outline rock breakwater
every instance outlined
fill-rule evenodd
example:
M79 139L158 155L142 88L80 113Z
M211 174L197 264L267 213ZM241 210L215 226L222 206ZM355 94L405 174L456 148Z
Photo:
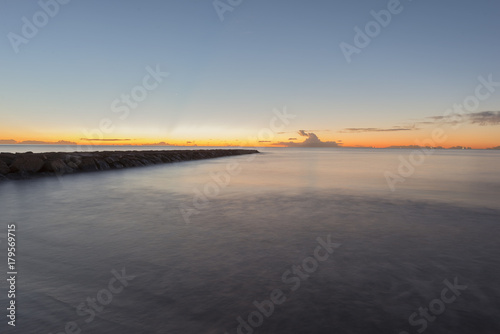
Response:
M141 151L113 151L91 152L76 152L68 153L64 152L50 153L0 153L0 181L10 180L26 179L41 176L53 176L81 172L97 171L154 165L159 164L195 160L206 159L229 156L259 153L257 150L243 149L211 149L209 150L175 150Z

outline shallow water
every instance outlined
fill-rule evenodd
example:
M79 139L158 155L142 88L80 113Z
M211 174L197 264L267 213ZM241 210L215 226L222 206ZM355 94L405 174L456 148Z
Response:
M0 207L2 226L15 222L17 226L18 295L17 326L7 330L14 333L61 333L71 321L84 333L238 333L239 317L247 323L241 333L414 333L423 329L428 333L498 333L500 329L500 250L499 241L500 153L492 151L436 151L391 191L384 176L385 171L397 172L401 157L407 160L411 150L330 149L269 149L258 155L195 161L140 168L0 183ZM255 304L270 300L275 288L283 292L269 317L259 315L270 311L269 307L258 313ZM118 293L110 292L109 281L123 269L129 277ZM410 325L409 316L430 305L435 310L441 303L445 307L427 320L418 314L413 319L418 325ZM314 258L319 238L337 244L331 254L322 249L315 255L328 256L323 262ZM445 280L466 287L454 294L450 291L444 294L449 303L437 302L446 286ZM95 308L87 310L88 298L95 299ZM1 293L0 304L7 305L6 293ZM5 242L6 230L4 226L0 241ZM293 265L302 268L294 273Z

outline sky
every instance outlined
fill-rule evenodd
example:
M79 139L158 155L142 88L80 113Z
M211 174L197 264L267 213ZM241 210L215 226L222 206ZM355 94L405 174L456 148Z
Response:
M462 0L361 0L357 1L225 0L208 1L56 0L25 1L5 0L0 2L0 143L49 143L224 146L373 147L401 146L427 143L431 146L487 148L500 146L500 19L500 2L493 0L466 1Z

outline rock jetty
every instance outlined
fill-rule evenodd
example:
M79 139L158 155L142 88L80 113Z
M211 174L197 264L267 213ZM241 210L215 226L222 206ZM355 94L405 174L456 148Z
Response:
M26 179L41 176L53 176L81 172L97 171L146 166L159 164L193 160L206 159L229 156L259 153L257 150L241 149L210 149L208 150L169 150L147 151L113 151L91 152L77 152L67 153L63 152L53 153L34 153L30 152L22 153L0 153L0 181Z

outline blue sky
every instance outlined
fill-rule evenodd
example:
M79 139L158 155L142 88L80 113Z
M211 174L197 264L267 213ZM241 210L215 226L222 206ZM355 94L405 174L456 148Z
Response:
M78 140L82 128L95 129L103 117L112 118L116 126L114 132L105 135L110 138L131 138L143 141L220 140L242 140L268 124L272 109L285 107L298 116L288 131L317 130L319 136L327 140L342 139L341 129L354 127L387 128L442 114L444 110L474 92L478 76L491 74L500 81L500 46L498 42L500 3L496 1L435 1L425 0L401 1L401 10L379 34L348 63L339 46L341 42L353 44L355 25L363 29L367 23L374 20L370 12L387 9L388 1L283 1L244 0L220 20L212 1L72 1L59 7L59 12L15 53L8 37L9 32L22 35L23 17L31 21L41 9L38 1L8 1L0 2L1 61L0 139L51 139ZM124 120L118 120L110 110L111 102L142 82L147 67L158 65L170 75ZM477 111L500 111L500 95L496 93L480 105ZM347 139L357 143L369 140L366 134ZM492 143L499 138L489 138Z

